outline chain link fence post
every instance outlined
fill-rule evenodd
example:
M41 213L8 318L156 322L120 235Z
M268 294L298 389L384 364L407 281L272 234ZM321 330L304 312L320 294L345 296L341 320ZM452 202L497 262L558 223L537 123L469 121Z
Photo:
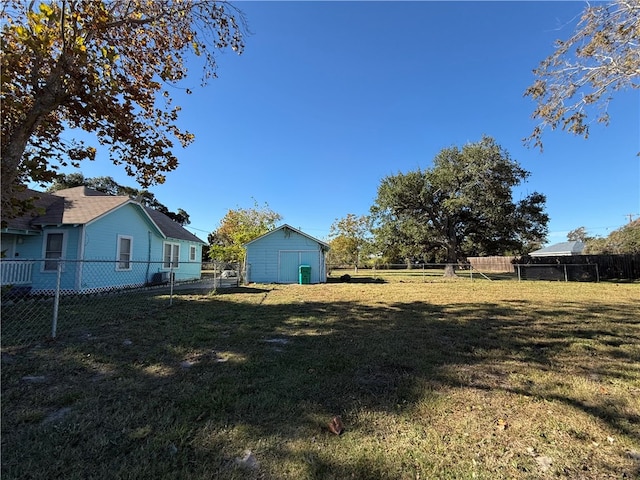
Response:
M170 289L170 293L169 306L172 306L173 302L173 297L174 285L175 275L174 270L172 265L170 268L169 275Z
M63 261L57 261L57 273L55 294L54 298L53 313L51 335L51 337L55 339L56 338L58 318L59 309L60 291L61 279L62 265Z

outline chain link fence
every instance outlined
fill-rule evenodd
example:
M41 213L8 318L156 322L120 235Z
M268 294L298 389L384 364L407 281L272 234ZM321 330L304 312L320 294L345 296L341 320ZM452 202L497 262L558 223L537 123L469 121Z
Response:
M391 282L395 281L410 282L430 282L445 278L445 271L448 266L456 279L469 280L483 279L488 280L513 280L582 281L597 282L601 279L598 264L530 264L514 263L510 260L499 264L495 262L483 264L478 262L468 263L462 262L455 264L435 263L387 264L370 267L358 267L351 265L328 265L328 281L333 282L350 281L365 282L369 281L380 282Z
M1 336L3 349L23 345L73 333L81 333L90 327L118 323L140 316L147 316L153 312L171 306L175 296L187 293L207 294L219 288L239 286L242 281L242 272L237 264L219 263L181 262L177 264L169 262L140 262L134 261L10 260L0 259L1 287Z

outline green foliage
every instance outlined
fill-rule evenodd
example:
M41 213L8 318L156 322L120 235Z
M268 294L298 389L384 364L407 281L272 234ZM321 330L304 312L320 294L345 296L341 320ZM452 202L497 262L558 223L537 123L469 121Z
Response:
M640 219L632 222L612 232L605 238L597 238L591 239L586 243L585 254L640 254Z
M358 266L368 257L371 252L371 244L370 221L368 216L357 216L349 212L346 217L335 221L331 226L329 231L330 243L330 249L328 255L328 264L345 264Z
M577 241L586 242L593 238L588 235L588 234L584 226L582 226L570 231L567 235L567 241Z
M468 256L475 256L525 253L540 244L546 236L548 217L544 212L545 196L536 192L514 203L511 191L529 176L492 138L484 137L480 142L467 144L461 149L454 147L444 149L435 157L432 168L393 175L382 180L375 203L371 210L375 223L375 243L382 253L409 261L438 258L453 263Z
M213 232L208 235L210 259L231 262L243 262L245 255L243 245L275 228L276 224L282 219L281 215L270 209L266 203L261 207L254 201L254 207L247 209L230 209L220 223L219 227Z

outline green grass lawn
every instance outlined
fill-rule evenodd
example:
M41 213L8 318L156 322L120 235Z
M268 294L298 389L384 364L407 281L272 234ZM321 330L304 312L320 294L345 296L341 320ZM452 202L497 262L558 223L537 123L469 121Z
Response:
M80 335L62 335L55 342L19 349L2 342L2 479L82 479L239 478L295 479L570 478L574 479L637 478L640 474L640 284L454 281L416 281L295 285L256 285L205 295L179 294L170 308L137 309L128 314L121 311ZM326 428L335 415L341 415L346 431L339 437Z

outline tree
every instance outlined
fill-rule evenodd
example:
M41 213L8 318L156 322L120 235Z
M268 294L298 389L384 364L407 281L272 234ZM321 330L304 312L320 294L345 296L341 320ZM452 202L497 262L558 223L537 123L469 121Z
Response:
M213 260L232 262L243 262L245 255L243 245L275 228L276 224L282 219L281 215L270 209L266 203L261 207L254 201L254 207L247 209L230 209L220 223L217 229L208 235L209 247L209 257Z
M640 218L612 232L605 238L594 238L589 240L586 245L585 253L590 254L640 254Z
M445 275L453 275L453 264L467 256L510 254L523 253L541 244L546 236L548 217L544 212L545 196L535 192L515 203L512 199L512 189L526 179L529 173L523 169L490 137L484 137L480 142L467 144L461 149L454 147L444 149L436 155L432 168L387 177L382 180L371 212L375 219L375 232L377 245L388 245L408 255L423 256L441 251L448 265Z
M154 194L146 190L141 190L131 187L119 185L112 177L103 177L85 178L82 173L72 173L70 174L61 174L56 177L53 183L46 191L51 192L81 186L86 186L109 195L119 195L128 196L134 199L141 204L159 211L178 223L183 226L190 224L189 215L185 210L179 208L176 212L172 212L163 204L156 199Z
M567 235L567 241L575 241L586 242L592 238L588 234L584 226L582 226L570 231Z
M170 93L187 77L187 58L192 54L201 57L203 64L202 86L217 73L214 52L229 47L240 54L243 50L243 15L225 2L180 0L53 0L41 3L13 0L3 4L0 14L2 20L0 68L2 72L1 98L2 106L1 132L2 166L1 172L3 216L8 218L23 213L26 205L15 197L28 181L48 183L55 177L58 165L78 165L82 160L95 158L97 148L82 141L66 141L61 134L66 129L81 129L95 134L98 144L107 147L114 164L119 164L145 188L165 180L164 174L178 167L178 160L173 151L175 139L184 147L193 141L194 135L178 128L176 124L180 107L173 104Z
M542 148L542 132L546 128L567 130L586 139L589 134L589 124L594 121L606 124L610 121L607 109L615 91L640 87L640 0L617 0L611 3L587 4L574 34L566 41L556 40L556 50L540 64L533 72L537 79L526 91L525 96L531 97L537 104L532 116L540 121L526 141ZM590 121L589 114L595 115Z
M349 213L346 217L335 221L331 226L329 231L330 243L329 257L330 263L337 264L353 264L357 270L361 261L362 255L366 255L368 251L370 231L369 226L369 218L363 215L359 216Z

